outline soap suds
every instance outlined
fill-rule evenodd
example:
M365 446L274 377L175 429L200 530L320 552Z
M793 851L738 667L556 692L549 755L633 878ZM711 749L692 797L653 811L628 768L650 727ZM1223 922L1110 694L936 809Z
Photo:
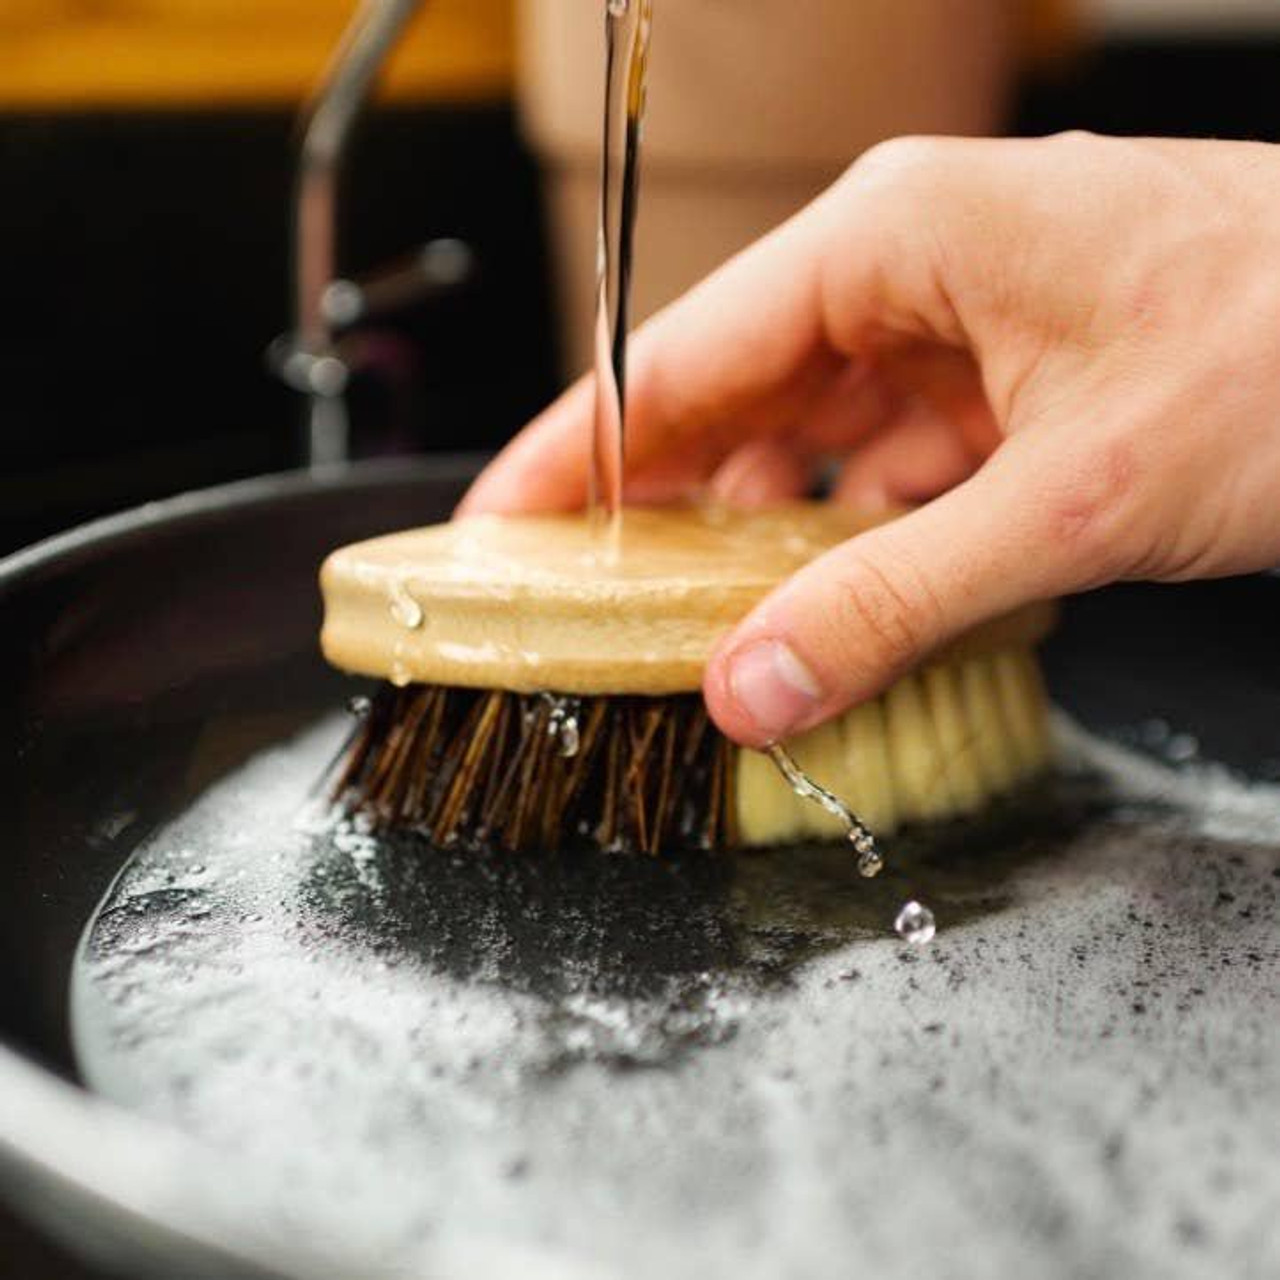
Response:
M379 1265L401 1275L707 1276L969 1276L976 1256L986 1277L1122 1275L1138 1280L1280 1270L1274 1188L1280 1175L1280 984L1276 983L1280 786L1242 781L1211 762L1172 766L1057 724L1066 759L1085 776L1030 834L953 831L937 850L898 855L875 883L815 850L669 866L649 859L471 859L386 843L305 803L346 726L338 717L251 761L135 852L86 935L73 985L73 1029L84 1078L102 1094L192 1134L243 1188L247 1214L351 1261L352 1275ZM915 890L938 907L940 931L923 953L896 940L885 923Z

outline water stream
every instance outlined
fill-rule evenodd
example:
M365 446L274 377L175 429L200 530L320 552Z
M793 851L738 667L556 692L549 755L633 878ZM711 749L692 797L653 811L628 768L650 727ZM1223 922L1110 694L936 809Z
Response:
M606 80L601 168L602 172L597 253L597 308L595 342L596 395L590 500L593 515L608 526L616 547L622 516L625 434L626 357L633 244L638 197L640 153L652 19L652 0L608 0L606 7Z

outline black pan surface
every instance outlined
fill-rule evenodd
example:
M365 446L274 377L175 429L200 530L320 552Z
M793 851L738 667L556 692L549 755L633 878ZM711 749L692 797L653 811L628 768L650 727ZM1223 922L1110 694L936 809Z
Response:
M167 503L49 543L0 566L4 810L11 832L0 878L0 1164L15 1199L98 1263L163 1275L529 1274L680 1274L658 1236L703 1271L836 1275L858 1260L885 1275L916 1274L919 1247L937 1275L1116 1275L1269 1274L1280 1262L1272 1198L1279 1173L1280 1092L1275 973L1280 683L1274 652L1280 581L1256 578L1178 588L1123 587L1073 602L1048 655L1054 697L1079 720L1121 742L1136 771L1123 798L1078 782L982 828L900 846L892 874L870 890L814 849L744 862L468 864L430 852L319 837L286 872L310 877L306 912L274 914L280 882L262 881L256 905L238 895L229 937L277 920L322 934L303 942L361 975L395 967L438 1016L416 1059L428 1072L395 1123L443 1144L435 1156L375 1144L366 1173L409 1204L385 1242L354 1229L318 1234L306 1206L237 1176L237 1157L271 1161L207 1107L209 1082L250 1088L261 1061L229 1069L206 1056L181 1104L171 1051L184 1034L144 1036L153 1088L129 1092L147 1073L118 1034L113 1070L90 1069L121 1109L83 1090L67 1000L81 933L129 856L157 847L249 762L336 713L353 689L317 659L315 566L332 545L446 515L471 470L463 460L258 482ZM230 899L197 884L201 855L166 845L169 890L125 877L115 899L155 929L200 893L212 916L189 919L173 965L115 970L122 1008L132 981L164 983L185 964L217 965L207 946ZM929 951L908 951L885 936L894 903L917 889L938 907L944 928ZM476 992L537 1025L537 1055L527 1027L478 1050L444 1016L476 1019ZM250 998L228 1018L297 1011L250 966ZM481 1149L471 1105L491 1107L512 1141ZM444 1170L486 1213L462 1212L427 1175ZM356 1097L350 1078L329 1094L277 1084L280 1100ZM571 1214L558 1162L573 1161L585 1212ZM132 916L95 944L141 946ZM351 1022L364 1035L388 1028L361 1007ZM300 789L339 723L297 768ZM456 1162L474 1146L493 1158L480 1172ZM966 1168L988 1181L985 1191L955 1189ZM327 1050L287 1065L324 1072ZM365 1092L387 1091L371 1058ZM906 1210L927 1220L905 1237Z

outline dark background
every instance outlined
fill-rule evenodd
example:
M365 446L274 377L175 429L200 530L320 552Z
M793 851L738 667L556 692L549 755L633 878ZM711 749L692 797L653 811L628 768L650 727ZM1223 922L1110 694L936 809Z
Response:
M0 552L94 515L188 488L293 465L299 460L299 404L265 369L263 350L288 325L289 205L295 138L291 116L280 112L0 115L0 381L5 459L0 472ZM366 121L356 139L347 184L359 208L343 228L342 270L360 273L439 235L460 236L475 248L482 268L476 281L452 297L417 307L378 328L413 354L417 376L414 395L389 395L369 378L354 393L358 452L385 450L390 426L398 425L397 447L481 449L500 443L556 390L556 360L536 172L506 106L450 108L381 111ZM1013 127L1026 134L1080 126L1100 131L1280 138L1280 41L1113 42L1023 87Z
M0 472L0 551L94 515L186 488L292 465L299 458L298 404L266 371L262 351L288 320L288 211L294 141L292 120L283 113L186 114L0 116L0 424L6 457ZM483 267L479 280L458 296L400 317L394 328L414 343L422 376L418 398L397 411L410 414L423 449L485 448L499 443L555 390L555 356L536 174L505 107L382 112L364 125L348 176L361 208L344 235L344 270L360 270L385 261L436 235L459 235L475 247ZM1104 131L1280 139L1280 41L1110 42L1063 73L1027 83L1020 96L1013 128L1029 135L1078 126ZM62 1260L0 1211L0 1279L76 1280L89 1274ZM389 414L385 400L366 387L356 397L372 437Z

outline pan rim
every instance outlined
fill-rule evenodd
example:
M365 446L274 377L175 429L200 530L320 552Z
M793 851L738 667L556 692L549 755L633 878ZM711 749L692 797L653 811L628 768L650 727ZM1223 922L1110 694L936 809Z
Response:
M208 487L189 490L94 519L12 551L0 559L0 597L46 571L74 566L92 555L127 544L156 529L177 529L213 514L233 514L280 502L303 501L318 494L357 489L376 490L401 486L416 479L464 483L472 479L491 454L462 452L342 463L313 470L297 469L270 473Z

